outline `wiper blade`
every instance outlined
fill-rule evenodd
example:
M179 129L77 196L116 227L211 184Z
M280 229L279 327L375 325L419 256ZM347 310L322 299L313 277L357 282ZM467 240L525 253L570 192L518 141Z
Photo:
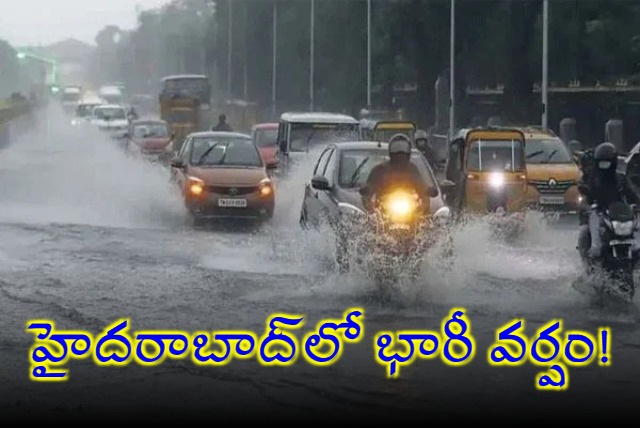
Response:
M198 164L201 164L206 157L212 152L214 148L218 146L219 143L215 143L204 152L201 156L198 161Z
M365 164L369 161L370 157L366 157L357 167L351 177L349 182L349 186L350 188L354 186L359 176L360 171Z
M539 155L544 153L544 150L539 150L534 152L533 152L526 156L526 159L530 159L531 158Z

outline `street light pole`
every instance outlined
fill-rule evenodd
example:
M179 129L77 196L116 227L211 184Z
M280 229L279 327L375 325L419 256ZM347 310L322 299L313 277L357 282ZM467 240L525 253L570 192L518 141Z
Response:
M37 60L43 62L47 64L51 67L51 84L57 85L57 69L58 65L56 61L51 59L46 58L29 52L20 51L15 54L18 59L28 59L26 58Z
M273 7L273 29L272 34L273 40L272 69L272 112L275 119L276 113L276 88L277 80L276 82L277 70L277 6L277 0L274 0Z
M455 125L455 0L451 0L450 32L450 83L449 93L450 97L449 116L449 141L453 140Z
M372 81L371 58L371 0L367 0L367 110L370 111L371 109L371 89Z
M311 12L310 39L310 77L309 84L310 106L310 111L314 111L314 66L315 34L315 0L311 0Z
M543 0L543 47L542 70L542 83L541 87L542 99L542 127L546 129L548 126L548 118L547 114L548 106L548 21L549 7L548 0Z
M228 44L227 67L227 100L231 100L231 93L232 75L231 77L232 69L232 55L233 39L232 41L233 33L233 25L232 21L233 17L232 4L232 0L228 0Z

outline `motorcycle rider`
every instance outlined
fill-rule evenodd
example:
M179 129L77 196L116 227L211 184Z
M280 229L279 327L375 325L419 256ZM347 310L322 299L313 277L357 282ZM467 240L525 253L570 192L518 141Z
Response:
M371 202L373 197L379 197L400 189L411 191L415 191L419 198L423 199L429 197L430 190L421 176L418 169L411 161L411 155L412 147L411 140L406 136L402 134L397 134L391 138L388 145L389 157L389 161L379 164L372 169L369 175L366 183L360 191L365 208L370 211L374 208Z
M640 204L640 195L635 187L628 180L626 176L617 172L618 153L613 143L606 142L597 146L593 152L591 165L587 165L588 162L582 162L583 172L583 177L579 186L579 191L584 195L587 204L592 207L588 215L588 221L586 216L581 216L579 236L579 249L582 255L592 259L600 256L602 244L600 237L599 229L601 222L599 212L608 208L610 203L620 201L632 204Z
M415 145L417 149L421 151L433 169L435 168L437 160L436 152L433 149L428 139L428 134L423 130L417 130L415 134Z
M220 114L218 120L218 124L210 129L213 131L231 132L233 131L231 127L226 121L226 115L224 114Z

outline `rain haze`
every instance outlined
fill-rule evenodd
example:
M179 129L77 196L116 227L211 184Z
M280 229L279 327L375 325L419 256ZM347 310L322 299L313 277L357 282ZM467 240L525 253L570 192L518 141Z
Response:
M163 422L207 426L230 417L236 422L290 421L361 426L368 421L400 428L405 420L476 426L491 421L604 421L638 414L640 383L640 307L635 289L640 276L640 159L640 84L640 0L0 0L0 415L25 427L41 418L46 422Z
M30 45L45 45L69 38L74 38L87 43L94 44L95 35L104 27L108 25L117 25L124 29L129 29L135 26L137 21L136 9L146 9L161 6L168 0L62 0L25 0L19 1L3 0L0 5L0 39L4 39L17 46Z

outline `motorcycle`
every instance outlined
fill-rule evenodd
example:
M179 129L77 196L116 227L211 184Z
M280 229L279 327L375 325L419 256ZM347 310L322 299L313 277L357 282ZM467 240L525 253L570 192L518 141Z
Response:
M504 179L502 175L498 174L493 174L490 179L490 186L487 195L487 209L489 213L489 224L491 228L492 234L495 238L507 241L513 241L522 234L524 230L525 220L524 212L507 213L508 194L504 186Z
M623 202L614 202L605 210L596 210L596 205L591 206L592 212L598 215L600 224L599 230L601 245L599 256L591 257L586 249L578 247L583 262L587 270L587 275L592 276L600 270L609 281L602 282L596 286L596 292L601 296L605 294L616 294L631 302L635 292L634 275L633 275L640 251L637 238L637 233L640 229L640 223L636 207Z
M423 255L435 242L438 234L435 229L439 227L441 233L444 225L448 223L450 216L449 207L442 207L432 216L423 214L423 201L416 194L399 190L372 200L372 212L366 213L360 209L358 217L347 216L351 221L347 224L342 224L338 234L337 262L342 272L348 270L350 255L353 254L357 263L364 266L371 275L379 288L384 289L394 285L400 277L407 276L412 279L419 275ZM351 211L356 207L350 206ZM349 248L350 243L354 248Z

